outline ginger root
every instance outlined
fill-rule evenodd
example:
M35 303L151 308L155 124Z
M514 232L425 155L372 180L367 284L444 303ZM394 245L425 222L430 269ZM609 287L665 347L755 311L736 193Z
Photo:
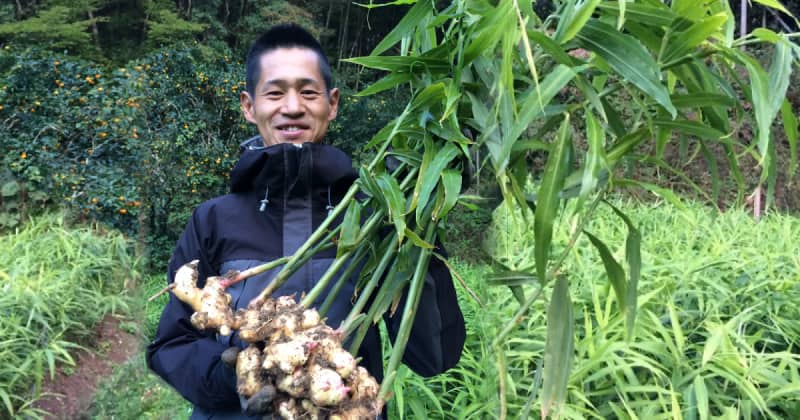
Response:
M272 412L282 419L360 419L373 418L382 412L383 403L378 397L379 385L364 367L357 366L356 359L341 346L342 333L327 326L315 309L306 308L296 302L292 296L283 296L276 299L267 299L260 306L252 304L234 314L230 307L231 297L224 291L227 283L223 277L209 277L203 289L197 289L197 261L193 261L178 269L172 291L176 297L190 305L195 311L191 319L194 326L201 329L218 329L220 334L227 335L234 329L238 330L239 336L249 346L240 352L226 351L224 361L229 364L234 361L237 378L237 392L246 399L245 411L249 414Z

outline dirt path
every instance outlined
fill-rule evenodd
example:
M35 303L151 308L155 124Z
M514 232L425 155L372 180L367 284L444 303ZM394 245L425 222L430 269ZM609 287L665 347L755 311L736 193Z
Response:
M80 351L75 356L76 366L66 369L60 369L52 381L47 375L43 383L43 393L45 397L37 401L33 406L51 414L49 418L64 419L78 419L90 407L96 388L101 380L110 376L114 367L125 362L140 350L141 342L140 338L121 329L119 320L111 316L107 316L96 329L96 347L87 351Z

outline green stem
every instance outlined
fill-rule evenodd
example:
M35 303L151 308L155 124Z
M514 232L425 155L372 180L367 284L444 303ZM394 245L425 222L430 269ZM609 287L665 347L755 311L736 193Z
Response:
M393 346L389 362L386 369L387 375L382 382L378 398L382 400L385 400L390 390L408 341L424 284L429 260L432 250L427 248L420 248L420 256L411 282L398 333ZM435 231L436 224L428 224L425 238L428 243L432 242Z
M231 279L222 282L222 287L226 288L247 278L260 274L278 266L285 264L290 258L289 256L285 256L272 261L246 270L238 273Z
M582 233L585 226L598 206L604 194L600 192L593 200L577 227L572 233L566 247L561 253L556 261L546 275L546 278L541 281L542 285L546 284L548 279L552 278L557 274L568 255L574 247L580 234ZM506 323L503 329L500 333L493 341L492 346L495 348L500 348L501 344L505 341L513 328L517 326L532 305L541 295L544 288L544 286L537 288L537 291L527 298L516 312L510 321Z
M300 267L313 257L316 253L334 246L332 239L338 231L338 227L328 231L325 222L332 219L329 217L296 252L291 256L289 260L283 268L263 291L248 304L248 307L260 307L280 286L284 284L293 273ZM340 205L345 202L344 199Z
M389 237L388 247L384 252L383 256L375 270L373 271L372 276L362 291L356 303L351 310L350 313L343 323L341 328L346 334L353 328L358 316L361 312L375 289L380 282L386 269L395 256L395 252L397 245L397 232ZM359 340L356 344L355 349L361 344Z
M319 308L318 311L321 317L325 317L328 311L335 300L344 284L349 280L355 270L360 264L366 253L366 248L358 248L356 252L348 266L341 275Z
M351 249L335 259L335 260L301 302L302 305L307 306L314 302L317 298L327 286L330 281L334 276L349 259L356 249ZM379 224L383 216L383 211L380 210L373 213L363 227L361 232L355 242L362 243L368 235L372 233Z

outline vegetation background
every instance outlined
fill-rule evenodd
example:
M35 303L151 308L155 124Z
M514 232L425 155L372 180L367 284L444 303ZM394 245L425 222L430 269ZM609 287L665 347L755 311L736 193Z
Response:
M271 23L298 22L319 36L333 63L337 85L344 90L340 113L327 140L365 161L362 146L406 105L411 93L400 88L361 98L354 93L380 78L383 73L346 62L345 58L368 55L410 9L408 5L369 9L348 1L222 0L16 0L0 5L0 207L0 230L11 231L38 226L28 217L59 208L67 210L70 218L81 223L97 222L125 233L133 242L131 253L143 272L160 272L190 212L197 204L226 190L227 174L236 159L238 143L255 133L240 117L237 95L244 86L242 61L250 41ZM734 274L715 268L719 262L698 249L733 260L734 252L663 234L667 244L647 244L666 251L670 244L689 242L689 248L669 251L676 260L691 252L696 270L681 275L718 270L702 287L694 283L689 290L656 276L650 279L693 305L649 307L639 326L663 341L672 336L676 345L633 355L583 341L577 351L623 366L623 361L635 367L592 371L598 366L575 367L582 377L571 378L572 416L603 413L603 417L622 417L656 408L638 407L636 401L654 400L658 407L672 407L676 392L688 401L708 391L714 414L722 417L733 404L722 396L734 392L716 382L698 382L696 372L706 369L707 338L726 328L740 328L760 338L721 344L737 360L753 367L764 348L753 345L765 334L783 352L797 355L797 317L750 301L741 290L743 274L754 279L750 289L786 275L795 280L779 287L790 296L797 296L797 251L754 249L774 258L752 264L773 268L787 266L788 273L756 277L759 270L743 268ZM731 212L731 230L704 234L717 238L730 234L750 237L758 233L746 230L745 203L728 174L723 150L712 147L709 154L687 142L664 157L678 173L632 164L625 167L634 179L650 182ZM397 387L394 411L415 415L462 411L462 416L490 417L498 407L457 404L491 399L497 389L480 385L499 373L492 367L481 367L494 326L474 319L465 364L455 375L425 382L409 375L405 389ZM480 282L488 254L475 245L505 218L496 212L458 208L448 223L449 247L469 283L480 295L491 295ZM776 361L795 379L748 385L712 370L699 377L724 377L748 392L750 404L769 406L777 413L799 413L796 356ZM779 172L774 207L792 215L800 208L799 175L787 170L796 151L781 131L776 142ZM152 388L154 416L171 417L178 397L153 384L139 360L123 368L116 380L137 379L143 388ZM585 295L576 296L575 306L596 309L576 318L587 325L608 324L608 287L584 285ZM526 351L508 356L514 378L534 377L535 368L526 364L540 355L543 338L533 326L529 337L518 337ZM745 29L761 26L789 32L798 30L797 23L755 3L746 8ZM0 390L9 413L24 412L37 388L14 376L11 387ZM705 227L705 209L678 215L644 205L640 219L690 218L691 230ZM50 360L69 363L65 352L45 349L37 354L36 376L41 377ZM490 176L474 181L471 192L497 199L497 188ZM98 416L139 417L135 410L111 413L113 402L104 403L102 394L93 412ZM642 371L657 379L686 373L684 379L675 379L684 389L642 382ZM760 184L756 159L741 164L750 191ZM163 282L161 275L145 275L142 289L130 290L132 297L159 289ZM796 73L786 96L795 109L800 108L800 79ZM143 335L151 334L157 305L127 310L148 316ZM724 308L708 304L714 296L710 290L729 295L736 304ZM764 372L749 370L734 378L770 377L773 361L764 361ZM702 354L703 365L671 367L665 360L679 361ZM563 2L537 1L536 12L544 17ZM667 262L647 267L668 277L676 274ZM781 220L774 232L797 232L796 222ZM37 265L17 258L0 267L7 274L13 267ZM781 3L796 16L800 14L800 0L785 0ZM680 327L691 330L677 332L671 314L680 309ZM525 398L511 402L521 412L531 407ZM21 388L31 390L24 401L11 400ZM623 383L637 385L618 394L608 391ZM534 156L528 163L535 169L543 169L545 161ZM745 122L739 132L745 139L755 131ZM524 242L527 233L518 231L509 241ZM650 200L644 193L632 190L629 198ZM514 297L501 294L492 301L510 303ZM464 299L468 311L485 310ZM598 401L582 395L595 387ZM741 18L740 2L734 1L731 8ZM752 52L767 61L770 50ZM534 384L525 381L513 385L526 390ZM108 401L119 400L110 384ZM759 398L752 389L773 392ZM622 334L620 325L605 334ZM776 244L792 244L791 235ZM444 403L431 395L449 395ZM117 269L91 267L90 272ZM772 388L781 385L789 397ZM606 359L610 353L625 360ZM660 298L654 290L650 302Z

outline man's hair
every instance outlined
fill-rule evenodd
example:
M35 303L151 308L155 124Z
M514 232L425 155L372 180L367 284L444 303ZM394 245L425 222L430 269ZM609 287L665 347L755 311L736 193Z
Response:
M252 98L255 94L255 89L260 77L261 68L260 59L262 55L280 48L307 48L316 53L318 57L319 69L326 86L326 93L331 91L333 82L331 69L326 56L319 42L306 30L297 24L280 24L272 27L256 39L251 46L247 55L246 70L246 89Z

